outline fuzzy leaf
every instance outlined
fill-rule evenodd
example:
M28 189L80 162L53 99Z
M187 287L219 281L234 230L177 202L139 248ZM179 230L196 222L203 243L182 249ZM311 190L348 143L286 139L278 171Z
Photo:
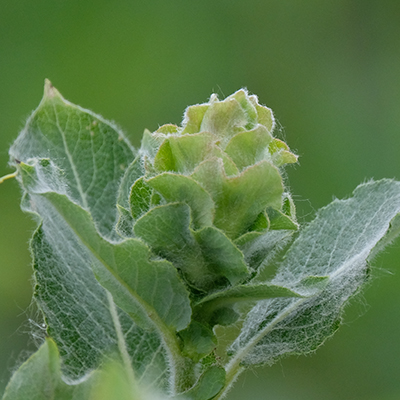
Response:
M135 151L118 128L98 115L66 101L50 82L46 81L44 96L39 106L32 114L23 130L13 145L10 150L11 161L18 160L26 163L33 158L41 159L46 158L50 159L64 174L64 181L68 189L68 196L73 200L91 213L98 229L105 237L115 237L113 229L117 219L116 204L119 181L125 170L135 157Z
M241 170L262 160L270 158L267 148L269 144L273 139L271 135L265 127L259 124L254 130L239 133L232 138L226 147L225 151L231 158L238 168Z
M222 163L216 159L205 161L197 168L192 176L196 180L202 184L211 195L215 204L215 210L214 225L225 232L227 236L234 239L251 226L255 221L260 213L269 205L280 210L281 206L283 189L282 183L282 179L277 169L273 165L266 161L261 162L244 170L240 175L233 177L226 177L223 170Z
M237 133L244 130L247 123L246 113L241 107L239 103L236 99L231 97L219 102L212 102L205 113L201 124L200 131L205 131L214 134L221 142L221 143L226 145L229 139Z
M157 191L169 202L186 202L190 207L192 212L193 226L197 228L205 226L209 226L212 224L214 213L214 203L209 194L194 180L190 177L171 173L164 173L146 181L148 184Z
M214 272L218 275L227 277L232 285L236 284L245 278L249 275L249 271L245 263L242 252L233 244L223 232L213 227L207 227L194 233L194 235L201 248L204 258Z
M134 228L135 234L149 244L154 252L172 262L178 268L182 271L183 275L188 282L194 286L201 288L207 287L210 282L210 278L198 244L195 240L189 228L190 220L190 209L186 204L180 203L174 203L166 205L155 207L137 221Z
M88 213L78 206L68 201L66 197L50 192L43 195L65 221L88 252L92 260L92 267L100 283L110 291L118 305L127 312L133 318L142 321L144 314L148 319L151 314L156 324L163 325L171 329L181 330L187 326L190 320L191 311L187 292L177 275L175 268L167 261L150 261L150 250L141 242L134 239L129 239L117 244L113 244L105 240L97 233Z
M234 163L214 142L217 142L217 138L213 135L207 132L202 133L180 136L172 136L167 138L160 147L154 159L154 168L160 172L169 171L178 172L184 174L190 174L201 161L214 157L222 158L225 170L228 175L238 174L238 170Z
M131 213L134 219L138 219L142 215L146 213L150 208L153 191L151 187L144 181L142 177L136 180L131 189L129 201Z
M271 284L284 286L310 297L301 299L275 299L260 301L249 313L244 323L241 333L231 347L231 353L236 353L236 359L241 358L244 364L271 363L282 355L306 353L315 350L324 340L335 332L339 325L341 311L345 302L358 291L367 278L367 258L377 244L381 245L392 220L400 211L400 182L387 180L362 184L354 191L354 197L347 200L337 200L319 211L315 220L303 230L291 247ZM321 282L318 277L324 281L328 276L328 281L323 283L324 289L315 291L315 285L319 286Z
M88 400L92 388L97 384L98 374L94 373L82 383L74 385L67 385L61 378L61 364L58 351L54 342L50 339L46 339L45 343L14 373L7 387L2 400L51 400L55 399L60 400Z
M223 291L215 292L205 297L195 305L194 312L194 317L205 321L213 325L219 322L216 316L222 314L221 310L225 313L227 309L238 303L249 302L273 298L298 298L303 296L287 288L275 285L267 284L261 284L249 285L251 284L232 287Z
M95 266L101 261L93 257L93 248L88 248L77 233L69 223L81 224L83 238L86 233L91 237L91 244L104 256L113 258L113 250L117 249L114 255L120 256L124 244L112 244L99 236L86 211L68 200L66 196L47 191L35 193L35 189L42 189L47 186L34 181L44 175L51 182L52 164L39 160L34 167L19 164L20 178L30 192L25 195L23 203L26 210L40 216L42 223L35 233L31 243L35 273L35 297L44 315L48 333L55 341L59 347L62 360L63 373L70 379L77 379L98 366L101 360L111 351L123 346L131 358L134 370L144 380L153 380L163 387L168 376L164 350L157 333L145 331L137 326L128 314L115 306L113 299L94 277L91 266ZM67 222L68 211L74 215ZM47 173L40 171L44 168L50 169Z
M129 165L125 172L119 187L118 192L118 197L117 204L126 209L129 209L130 203L129 205L129 200L131 193L131 189L133 185L140 177L144 176L145 172L142 159L140 157L136 157L134 161Z

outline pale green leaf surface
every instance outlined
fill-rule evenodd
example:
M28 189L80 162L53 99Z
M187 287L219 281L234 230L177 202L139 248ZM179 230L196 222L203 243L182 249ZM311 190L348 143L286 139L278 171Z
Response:
M159 172L170 171L182 173L189 173L203 160L208 157L208 155L214 147L211 143L217 139L213 135L207 132L202 133L168 137L159 148L154 160L154 166Z
M190 177L166 172L148 180L147 183L158 192L169 202L185 202L190 206L193 226L196 228L212 225L214 214L214 203L209 194L195 180Z
M239 303L250 302L254 302L260 300L275 298L299 298L303 296L285 287L269 284L258 283L256 284L241 285L227 289L223 291L215 292L205 297L194 306L194 317L210 323L217 322L215 317L217 311L220 315L220 310L224 308L223 312L226 312L226 309L231 307Z
M271 207L268 207L266 211L270 222L270 229L273 230L297 230L299 226L298 225L298 224L289 217L282 212Z
M133 185L130 192L129 202L130 206L131 213L134 219L138 219L142 215L146 213L150 208L153 191L151 187L145 182L144 178L140 177L142 178L137 179Z
M257 123L258 116L257 111L254 105L250 99L248 94L246 90L241 89L226 98L229 99L233 98L236 99L242 108L246 115L247 122L246 129L252 129Z
M200 132L201 128L201 124L205 113L209 107L209 104L203 104L201 105L196 105L187 107L182 125L183 125L184 129L181 134L194 134Z
M117 244L113 244L105 240L97 233L89 214L84 210L71 202L64 196L53 193L43 194L69 226L93 259L92 266L98 279L112 294L117 304L134 318L140 314L152 315L158 324L164 324L169 328L179 330L183 329L189 324L191 311L187 292L183 284L179 279L177 272L173 265L166 261L153 261L149 259L151 253L145 244L135 239L129 239Z
M234 136L229 142L225 150L225 151L230 157L239 169L242 170L247 167L265 159L271 158L267 149L269 144L273 138L264 125L258 125L256 128L250 131L241 132Z
M144 133L142 138L140 151L141 155L147 157L151 160L154 160L160 146L166 138L166 135L162 133L152 134L149 130L145 129Z
M57 342L63 362L63 372L70 380L78 379L94 368L98 367L100 361L112 351L116 351L120 344L119 333L123 337L136 374L144 380L152 380L161 386L165 386L168 373L164 350L157 333L141 330L124 311L117 309L118 316L113 315L113 308L105 290L94 277L91 267L92 261L87 250L54 208L39 195L29 201L43 217L43 224L34 235L31 245L34 261L36 287L34 295L45 318L48 334ZM116 326L115 319L119 320L120 327Z
M118 218L117 223L115 227L116 231L121 237L125 238L129 238L134 237L133 231L134 221L133 217L132 216L131 211L117 204L118 216Z
M297 162L298 157L294 154L290 152L289 148L286 143L279 139L274 138L269 145L269 151L272 156L272 160L275 165L279 167L285 164L289 163L293 163Z
M256 96L250 96L249 95L250 101L252 101L257 111L258 117L257 119L259 124L266 126L270 133L271 132L272 132L275 126L275 118L274 118L272 110L269 108L258 104L258 100Z
M125 208L125 209L129 209L130 206L129 201L132 186L140 177L144 176L145 172L143 161L139 155L128 167L125 172L120 183L118 191L118 195L117 204Z
M271 363L283 354L304 353L314 350L338 328L341 311L346 300L358 291L366 279L367 271L366 261L370 253L385 235L393 218L400 212L400 182L387 180L362 184L356 189L352 198L345 200L337 200L319 211L315 220L303 230L288 252L276 276L270 283L284 286L305 295L315 293L311 298L299 299L275 299L260 301L249 313L244 323L241 333L231 347L230 352L236 354L233 363L241 360L246 364ZM313 285L320 285L318 277L328 277L329 281L323 283L324 290L315 292Z
M228 175L234 175L239 172L234 162L215 143L218 139L209 132L202 132L197 134L189 134L181 136L172 136L167 138L160 147L154 159L154 166L157 171L162 172L168 171L177 172L184 174L190 174L201 161L214 157L222 158L225 170Z
M212 280L212 277L203 258L200 247L189 228L190 220L190 209L188 205L181 203L173 203L168 205L158 206L153 208L146 214L136 221L134 229L135 234L149 244L154 252L172 262L175 266L181 270L184 277L190 284L202 289L208 287Z
M283 189L282 180L278 170L271 164L265 160L244 170L240 175L233 177L227 177L224 173L222 164L217 158L205 161L199 165L194 172L193 177L196 181L200 182L211 195L215 204L215 210L214 225L225 232L227 236L234 239L240 235L254 223L260 213L268 206L280 209L281 207Z
M254 222L249 229L248 233L253 232L266 232L270 226L270 222L267 214L264 211L259 214Z
M88 247L74 229L78 226L84 227L80 233L89 235L92 244L104 256L113 257L111 248L123 248L123 244L115 245L100 237L88 213L79 206L69 201L66 196L46 191L57 189L52 180L58 173L53 164L46 160L37 160L32 167L23 163L19 164L19 175L29 191L23 198L23 207L28 211L40 216L42 223L34 235L31 245L33 255L36 285L35 290L35 297L44 315L48 333L56 342L59 347L63 362L63 373L71 380L78 379L92 369L97 367L100 360L112 351L124 347L130 358L137 375L145 380L151 380L164 386L168 377L168 370L165 360L165 353L159 337L156 333L146 332L139 328L125 312L115 306L112 299L94 277L92 267L101 260L95 258L92 248ZM72 215L71 220L66 219L69 210ZM46 178L43 182L39 179L43 176ZM120 254L121 250L115 252Z
M211 353L217 346L217 340L211 328L202 324L197 321L192 321L190 325L184 330L179 333L180 336L184 344L183 348L183 352L197 362L198 361L205 356Z
M16 160L28 163L31 158L49 158L58 168L63 171L65 183L68 187L68 194L72 200L79 204L91 213L98 229L104 236L113 237L113 228L116 222L117 216L115 207L119 182L125 170L134 158L135 152L121 131L112 124L96 114L72 104L65 100L55 88L47 80L44 96L39 106L29 118L25 127L11 148L10 155L12 163Z
M155 253L171 261L179 269L190 284L202 290L209 290L223 283L218 281L219 276L226 278L233 284L247 277L249 272L244 260L243 255L237 247L228 239L224 233L213 227L206 227L198 231L190 230L190 208L184 203L173 203L155 207L137 221L134 228L135 234L149 244Z
M206 227L193 233L201 248L204 258L212 270L214 272L218 275L227 277L232 285L236 284L245 278L249 275L249 271L245 263L242 252L233 244L223 232L213 227Z
M47 339L42 345L37 352L32 355L13 375L4 393L3 400L55 400L88 400L91 390L97 383L98 373L93 373L81 383L76 385L67 385L61 378L61 370L59 354L56 345L51 339Z
M200 128L200 132L205 131L214 134L221 142L224 147L232 136L239 132L244 130L247 123L246 113L241 107L239 103L236 99L231 97L226 99L225 101L215 102L210 105L205 113Z
M269 230L262 232L248 232L238 238L234 242L244 255L245 261L249 267L255 270L259 268L261 265L269 263L284 246L291 240L293 233L291 230Z

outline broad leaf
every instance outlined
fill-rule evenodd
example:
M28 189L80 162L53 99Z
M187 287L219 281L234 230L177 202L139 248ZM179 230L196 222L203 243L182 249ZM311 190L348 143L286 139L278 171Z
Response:
M43 223L32 239L31 246L34 259L35 278L36 282L35 297L44 315L48 334L57 342L63 361L63 373L70 379L78 379L97 366L106 355L121 346L126 347L137 375L145 381L153 380L162 386L166 384L168 373L163 346L157 333L146 331L138 327L126 313L114 305L112 299L94 277L91 267L92 261L90 255L76 236L49 203L36 199L37 212L43 211Z
M55 399L60 400L88 400L93 387L98 383L98 372L93 373L82 383L74 385L67 385L61 378L61 364L58 351L54 342L50 338L46 340L36 353L35 353L15 372L10 381L3 396L2 400L51 400Z
M226 286L226 278L230 283L235 284L247 277L249 272L241 252L221 231L213 227L206 227L198 231L190 230L191 212L189 206L183 203L173 203L155 207L137 221L134 227L135 234L149 244L155 253L171 261L181 272L190 285L199 289L208 291L222 285ZM225 280L219 280L222 276Z
M13 163L20 161L27 163L31 159L35 158L39 159L48 158L63 172L69 197L91 213L98 229L105 237L114 237L113 228L116 222L117 216L115 207L119 182L125 170L134 158L135 151L119 129L98 115L73 104L65 100L49 81L46 81L44 96L39 106L30 117L24 129L10 149L10 155Z
M36 285L35 296L45 318L48 332L58 345L63 362L63 373L70 379L76 379L97 367L101 359L112 351L123 348L128 353L137 375L145 381L152 381L164 388L169 373L165 358L165 352L158 333L144 331L136 325L130 316L115 305L113 299L94 277L92 267L99 265L104 258L110 262L124 254L126 243L112 244L104 239L98 234L88 213L76 204L70 202L67 197L47 190L56 190L58 186L53 184L54 177L58 175L58 171L51 162L40 160L33 166L19 163L20 178L22 185L28 192L25 196L23 203L26 210L41 216L42 223L32 239ZM93 248L88 248L83 240L85 234L89 234ZM73 222L83 228L81 238L74 229ZM72 214L71 221L67 219L69 210ZM171 266L172 272L176 275L175 269ZM165 304L158 310L165 310Z
M354 197L347 200L337 200L319 211L315 220L303 230L289 250L276 276L270 283L283 286L309 296L315 284L320 285L315 277L329 277L323 290L310 298L296 299L274 299L260 301L247 316L240 334L231 347L231 353L236 353L235 359L247 364L271 363L283 354L306 353L314 350L339 327L340 314L344 304L349 297L356 293L367 279L367 258L377 244L381 245L392 220L400 211L400 182L386 180L361 185L354 191Z
M154 319L154 322L179 331L187 326L190 320L191 309L189 304L188 293L178 277L177 272L173 265L166 261L156 261L150 260L150 251L143 243L135 239L129 239L117 244L113 244L105 240L97 233L89 214L78 206L72 203L64 196L50 192L42 195L48 207L54 207L54 209L70 228L72 232L91 258L92 267L100 283L110 291L118 305L134 318L143 323L143 319Z

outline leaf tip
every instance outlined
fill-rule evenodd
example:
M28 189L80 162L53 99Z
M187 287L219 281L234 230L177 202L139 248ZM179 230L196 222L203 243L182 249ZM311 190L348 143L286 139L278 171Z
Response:
M54 87L50 80L46 78L45 80L44 89L44 99L52 99L56 97L62 97L58 90Z

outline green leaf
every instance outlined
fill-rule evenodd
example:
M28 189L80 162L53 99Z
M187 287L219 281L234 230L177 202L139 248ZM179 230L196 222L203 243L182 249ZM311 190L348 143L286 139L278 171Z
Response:
M155 207L137 221L134 228L135 234L149 244L154 252L172 262L181 272L190 285L201 290L210 290L226 283L221 277L227 278L231 284L235 284L248 276L249 272L241 252L222 232L213 227L206 227L198 231L191 231L190 226L191 213L188 205L181 203L173 203L166 205Z
M94 373L83 382L76 385L67 385L61 378L61 370L59 354L55 344L50 338L46 340L36 353L35 353L15 372L7 386L2 400L51 400L55 399L60 400L88 400L92 388L97 384L98 374Z
M185 202L190 206L193 226L196 228L213 225L212 224L214 213L214 203L209 194L194 180L190 177L171 173L164 173L148 180L147 183L164 197L169 202Z
M192 134L197 133L201 131L201 125L204 115L209 107L209 104L203 104L199 105L190 106L186 109L183 124L182 124L184 128L182 132L182 135L187 133Z
M135 155L135 151L120 130L112 124L92 112L72 104L65 100L49 81L46 80L44 96L39 106L29 118L25 127L11 148L10 155L13 163L17 160L29 164L29 160L34 158L41 159L48 158L58 168L64 172L63 180L68 189L68 196L73 200L91 213L98 229L105 237L115 237L113 229L117 219L116 206L118 186L125 170L132 161ZM41 180L40 184L46 185L45 181Z
M183 341L184 345L183 350L184 354L191 358L196 362L197 362L202 358L209 354L216 348L217 344L217 339L210 328L196 321L192 321L192 323L184 330L179 333L180 336Z
M247 167L255 164L265 159L268 159L269 154L267 148L269 144L273 139L267 128L262 125L258 125L254 130L241 132L234 136L229 142L225 150L239 169L242 170Z
M231 137L237 133L244 130L247 123L247 119L246 114L236 99L231 97L219 102L210 100L211 103L204 115L200 128L200 131L205 131L213 134L222 142L222 148L224 148Z
M138 156L128 167L125 172L119 187L118 192L118 197L117 204L125 209L129 209L130 205L130 201L129 201L131 193L131 189L134 183L140 178L145 175L145 171L142 158Z
M120 272L125 284L133 284L128 272L135 265L128 260L136 255L130 253L132 242L138 243L143 255L147 251L147 264L153 264L148 260L149 252L142 243L132 240L116 244L108 242L99 235L88 213L76 204L70 202L65 195L45 191L46 186L34 181L44 175L49 178L53 169L51 163L38 160L33 167L21 163L19 167L20 179L24 182L31 181L27 187L31 192L25 195L24 205L29 212L33 212L41 217L43 223L36 232L31 242L36 280L35 297L45 317L48 332L58 344L63 362L63 373L70 379L78 379L89 371L97 367L102 358L114 349L124 349L137 375L144 381L151 380L162 387L166 386L169 373L165 358L164 348L160 341L159 333L144 331L135 324L130 316L115 305L112 297L95 279L92 268L104 276L105 262L116 273ZM155 298L149 313L158 318L154 308L161 312L168 321L164 324L174 324L177 313L168 314L160 299ZM176 275L174 267L170 264L168 267L186 297L186 309L183 303L178 305L183 313L188 312L186 326L190 319L190 307L186 291ZM129 263L128 270L118 270L113 263L122 257L126 260L118 265L121 269ZM137 277L138 281L145 284L153 279L146 275ZM123 307L128 302L122 293L118 291L118 299ZM107 281L106 286L115 283L115 275ZM161 277L166 266L161 264ZM157 280L150 283L153 289ZM165 284L168 285L168 279L164 279ZM149 300L150 290L146 295ZM130 257L125 257L127 251ZM36 193L36 189L43 190ZM47 168L48 172L41 171Z
M224 313L225 313L227 309L238 303L249 302L274 298L295 298L304 297L297 293L284 287L270 284L257 284L253 285L250 284L233 287L222 291L215 292L205 297L195 304L194 311L194 317L208 322L213 325L219 322L216 316L222 308ZM320 279L315 283L320 285ZM306 284L311 285L309 281Z
M234 242L244 255L245 261L247 265L254 270L258 269L263 264L270 262L283 247L291 240L294 231L282 230L257 232L255 231L246 233L238 238Z
M271 154L273 163L279 167L285 164L290 163L296 163L298 158L295 154L291 153L289 148L286 143L279 139L275 138L269 145L269 151Z
M146 331L138 327L126 313L113 305L112 299L94 277L91 267L92 261L88 252L66 223L49 203L38 196L31 198L30 202L43 217L43 224L35 233L31 243L31 248L34 259L35 281L35 298L44 315L48 333L56 342L59 347L63 362L63 373L70 379L79 379L93 369L97 367L105 355L121 346L126 346L136 374L145 381L151 380L162 387L167 384L168 372L164 350L157 333Z
M200 377L197 382L195 386L188 391L178 396L173 397L173 400L207 400L211 399L218 394L220 390L224 387L226 374L224 368L214 365L207 369Z
M256 109L257 113L257 120L259 124L263 125L271 132L274 130L275 126L275 119L273 115L273 113L271 109L267 107L259 105L257 97L253 95L254 96L249 96L250 102L251 100Z
M155 253L173 262L176 268L180 269L183 275L189 284L200 289L207 289L212 282L213 277L204 261L200 247L189 228L190 220L190 209L186 204L180 203L175 203L166 205L155 207L137 221L134 228L135 234L141 238L149 245Z
M216 139L213 135L207 132L199 133L200 134L167 137L161 145L154 159L154 166L157 171L163 172L168 171L179 172L184 174L192 172L195 167L203 160L208 157L213 143Z
M196 180L202 184L211 195L215 204L215 210L214 225L225 232L227 236L234 239L240 235L254 223L260 213L268 206L280 209L281 207L283 189L282 180L278 170L271 164L265 160L244 170L240 175L233 177L226 177L223 171L222 163L216 159L205 161L197 168L192 176Z
M118 305L127 312L133 318L141 322L143 318L152 319L159 329L165 331L164 325L170 329L182 330L187 326L190 320L191 311L187 292L180 280L174 267L168 261L153 261L149 259L151 251L141 242L134 239L129 239L117 244L113 244L105 240L97 233L89 214L84 210L71 202L64 196L53 193L42 194L55 209L68 225L88 252L92 259L92 267L100 283L110 291Z
M238 170L234 163L215 143L217 139L215 136L207 132L202 133L179 136L170 136L162 143L154 159L154 168L160 172L169 171L178 172L184 174L190 174L199 163L204 160L213 157L218 157L222 159L224 163L225 170L228 175L238 174Z
M282 212L271 207L268 207L266 211L267 211L268 218L270 222L270 229L273 230L297 230L299 226L298 225L297 223L293 221L290 217L286 215Z
M253 129L256 124L257 124L258 120L257 111L254 105L250 99L248 94L246 90L241 89L226 98L229 99L233 98L237 100L242 108L246 115L247 121L246 129Z
M381 245L393 219L400 211L400 183L388 179L361 185L356 189L352 198L345 200L337 200L319 211L315 220L302 231L287 253L284 260L271 284L284 286L303 295L312 297L300 299L275 299L260 301L249 313L243 325L242 331L231 347L230 352L235 355L233 364L240 362L248 364L271 363L282 355L306 353L314 350L338 329L343 304L366 282L368 268L367 259L377 244Z
M117 233L122 237L125 238L130 238L134 236L133 231L134 220L132 216L131 212L126 209L118 204L117 203L117 208L119 217L115 228Z
M244 261L244 258L242 253L228 238L224 233L213 227L206 227L194 233L194 235L201 248L204 258L214 273L221 276L227 277L230 283L234 285L249 276L249 271Z
M131 189L130 196L129 200L131 213L134 219L138 219L142 215L146 213L150 208L153 191L151 187L146 183L143 177L136 180Z

